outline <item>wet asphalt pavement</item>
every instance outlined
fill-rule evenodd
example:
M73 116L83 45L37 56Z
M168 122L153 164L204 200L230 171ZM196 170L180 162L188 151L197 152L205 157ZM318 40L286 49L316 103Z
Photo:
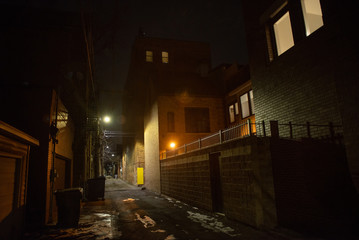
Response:
M163 195L158 195L154 193L126 183L117 179L106 179L106 185L105 200L82 203L79 225L77 228L70 228L64 229L49 226L41 230L32 232L25 233L24 239L28 240L39 239L94 239L98 240L107 239L126 239L133 240L137 239L156 240L172 240L176 239L195 240L200 240L204 239L209 240L239 239L243 240L252 239L270 240L275 239L305 239L300 237L289 237L277 232L264 232L228 219L223 215L204 211Z

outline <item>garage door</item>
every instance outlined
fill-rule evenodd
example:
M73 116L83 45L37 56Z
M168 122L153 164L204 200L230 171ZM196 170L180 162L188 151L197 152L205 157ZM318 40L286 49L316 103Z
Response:
M7 216L10 214L13 208L14 195L15 177L16 163L16 159L12 158L4 157L0 156L0 222Z

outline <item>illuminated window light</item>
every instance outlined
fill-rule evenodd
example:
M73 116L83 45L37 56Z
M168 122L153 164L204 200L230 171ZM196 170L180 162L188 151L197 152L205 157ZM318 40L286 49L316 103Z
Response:
M301 0L303 15L305 23L306 29L306 36L308 36L315 31L324 25L323 23L322 12L320 2L319 0Z
M294 41L293 37L291 24L289 12L286 12L279 20L275 22L273 26L274 28L275 37L277 49L277 52L278 56L282 54L289 49L294 46Z
M169 63L169 56L168 52L162 52L162 63Z
M146 51L146 62L153 62L153 52L151 51Z

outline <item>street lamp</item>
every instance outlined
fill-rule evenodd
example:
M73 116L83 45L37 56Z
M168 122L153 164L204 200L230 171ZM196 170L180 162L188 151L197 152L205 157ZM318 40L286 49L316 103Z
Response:
M108 116L105 116L103 119L105 123L109 123L111 120L112 119Z

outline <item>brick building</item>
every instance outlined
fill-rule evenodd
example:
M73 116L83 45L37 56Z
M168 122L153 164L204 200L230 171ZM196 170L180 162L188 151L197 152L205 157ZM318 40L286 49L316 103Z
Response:
M211 73L211 75L217 77L217 81L223 85L222 92L224 96L225 106L225 115L226 127L229 127L237 125L244 124L249 120L254 123L255 119L254 113L255 111L254 106L252 85L250 80L249 67L236 64L223 64L214 69ZM255 128L253 130L255 133Z
M161 162L161 181L163 193L200 207L215 211L222 211L229 217L256 227L272 229L279 226L301 231L314 233L337 239L357 234L359 210L358 203L358 195L352 181L357 182L358 151L355 147L358 143L358 134L356 122L358 118L358 99L356 93L358 89L358 56L357 38L353 31L358 22L354 12L355 6L354 1L343 2L307 0L247 1L243 0L243 4L248 38L250 82L236 86L235 91L227 91L225 99L225 114L229 113L226 122L228 126L241 120L240 114L242 110L236 111L236 101L238 105L243 94L253 95L253 106L249 106L249 112L254 109L256 122L277 120L281 123L298 123L294 138L279 129L279 136L274 136L275 128L264 128L257 132L257 136L230 141L178 155L169 157ZM226 69L229 75L235 66L221 66L223 77ZM338 127L332 139L329 122ZM314 132L309 131L311 124L319 128Z
M1 5L1 17L7 19L1 27L2 55L5 60L1 65L0 102L0 119L14 127L29 134L39 140L39 147L30 152L28 170L28 186L26 194L26 217L29 225L43 225L49 222L50 210L51 203L53 211L53 219L56 224L56 211L55 198L52 203L53 190L65 188L83 186L86 179L92 177L90 173L91 159L94 154L92 141L98 136L87 129L87 120L92 120L90 112L90 104L94 97L93 86L88 73L88 63L84 38L80 20L79 12L65 12L38 8L24 7L5 3ZM55 146L55 156L53 152L53 144L50 140L50 126L57 118L57 138L58 142ZM52 169L56 170L54 188L51 190L51 181L50 174Z
M208 73L211 67L210 47L208 43L139 37L134 42L128 77L125 89L127 97L124 101L124 114L128 120L124 130L133 133L134 138L124 138L123 178L132 183L136 183L136 176L137 168L144 168L145 186L154 191L160 192L160 179L159 154L169 149L172 142L179 146L224 128L223 101L221 95Z
M358 45L358 35L354 33L358 25L358 19L356 15L357 4L353 1L287 0L268 0L248 1L243 1L250 65L250 71L254 94L255 110L257 121L277 120L281 122L286 122L322 124L332 123L343 127L343 133L348 163L352 178L357 188L359 187L359 164L358 137L359 131L357 122L359 101L357 93L359 89L358 80L359 76ZM324 129L325 133L329 135L328 129Z

